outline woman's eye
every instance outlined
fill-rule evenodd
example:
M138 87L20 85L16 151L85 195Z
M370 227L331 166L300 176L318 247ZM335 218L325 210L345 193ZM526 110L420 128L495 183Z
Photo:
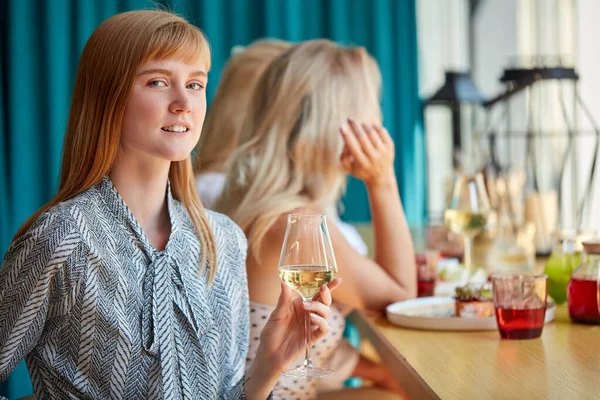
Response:
M150 82L149 83L150 86L159 87L165 87L166 85L165 81L155 80Z
M187 85L188 88L195 90L201 90L205 88L199 83L195 82Z

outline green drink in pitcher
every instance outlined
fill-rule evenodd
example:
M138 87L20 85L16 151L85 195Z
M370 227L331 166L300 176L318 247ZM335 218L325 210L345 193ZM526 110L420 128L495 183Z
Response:
M572 274L581 262L581 249L579 237L574 230L562 230L555 232L554 237L553 250L545 266L544 272L548 277L547 287L548 293L557 304L564 304L567 300L567 289Z
M567 300L567 287L573 272L581 262L581 256L579 252L556 254L553 252L545 266L544 272L548 277L547 287L548 289L548 293L557 304L564 304Z

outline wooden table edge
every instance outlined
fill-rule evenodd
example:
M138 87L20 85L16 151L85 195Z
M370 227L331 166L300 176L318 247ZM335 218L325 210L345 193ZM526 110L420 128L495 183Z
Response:
M411 399L434 399L439 400L440 398L402 355L377 328L369 318L361 310L354 310L348 317L351 322L356 326L362 336L370 341L384 363L392 373L394 377L402 386Z

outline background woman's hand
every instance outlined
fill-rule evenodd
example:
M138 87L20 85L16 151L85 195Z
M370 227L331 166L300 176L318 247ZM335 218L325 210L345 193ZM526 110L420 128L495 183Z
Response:
M404 389L395 379L391 373L388 369L381 365L377 374L378 376L374 381L375 386L380 388L400 394L405 398L408 399L408 397Z
M341 160L345 170L355 177L364 181L367 186L376 186L382 183L388 184L392 179L395 183L394 162L395 149L393 141L385 128L379 125L360 123L351 118L348 118L348 124L343 124L340 130L345 142L345 146L341 156Z
M397 382L388 368L383 365L365 357L364 355L361 355L352 374L353 377L358 377L372 381L375 387L400 394L401 394L403 398L409 399L402 386Z
M266 357L269 364L279 371L283 371L303 354L306 349L305 342L305 326L306 310L310 311L311 340L313 344L323 337L329 330L327 319L330 313L331 297L331 290L335 289L341 282L341 278L336 278L327 285L322 286L319 293L309 302L304 303L301 297L295 295L294 291L285 284L281 282L281 292L278 303L261 333L260 342L256 357Z

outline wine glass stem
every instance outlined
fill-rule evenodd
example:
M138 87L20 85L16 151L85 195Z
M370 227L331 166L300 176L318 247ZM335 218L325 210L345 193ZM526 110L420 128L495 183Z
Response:
M467 273L468 280L470 281L472 273L472 238L468 236L464 236L464 262Z
M306 338L305 344L306 346L305 355L304 368L311 368L313 367L310 354L311 346L311 332L310 311L306 309L305 326L305 340ZM303 298L304 301L310 301L310 298L305 299Z

